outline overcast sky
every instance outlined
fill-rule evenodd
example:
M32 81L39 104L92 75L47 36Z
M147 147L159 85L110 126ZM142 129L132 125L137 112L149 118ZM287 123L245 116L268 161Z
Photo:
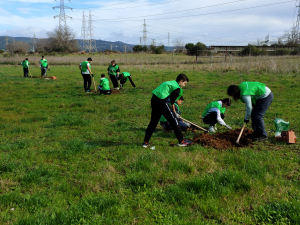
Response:
M170 45L180 38L184 43L191 43L202 42L208 46L213 45L245 45L259 39L264 40L269 33L271 41L282 35L284 31L290 29L297 19L297 12L296 5L299 5L299 1L293 0L191 0L121 0L117 1L91 0L84 1L74 0L69 1L65 0L64 4L73 10L65 8L65 14L73 18L67 18L67 25L73 29L78 40L81 36L83 10L88 17L90 9L93 16L94 38L109 41L120 41L131 44L139 44L142 36L143 24L145 18L147 27L148 44L154 39L157 44L168 45L168 32L170 35ZM47 32L53 30L59 23L59 19L53 17L60 14L59 8L52 8L60 5L60 0L0 0L0 36L6 35L16 37L33 37L34 32L37 38L45 38Z

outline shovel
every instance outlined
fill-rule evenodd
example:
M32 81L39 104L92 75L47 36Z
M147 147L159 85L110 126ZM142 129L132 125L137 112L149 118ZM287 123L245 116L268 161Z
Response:
M31 78L32 78L31 72L30 71L28 67L28 69L29 73Z
M180 117L182 120L189 123L202 130L206 132L204 133L207 133L209 131L205 129L187 120L181 117Z
M238 137L236 141L236 144L239 146L241 146L241 144L239 144L240 139L246 124L247 123L244 123Z
M93 79L94 89L95 91L93 92L97 92L95 83L94 76Z

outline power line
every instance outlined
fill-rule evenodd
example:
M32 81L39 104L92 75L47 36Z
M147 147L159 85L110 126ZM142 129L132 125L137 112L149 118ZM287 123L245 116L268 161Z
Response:
M134 1L130 1L122 3L114 4L110 4L110 6L118 5L125 4L138 1L140 0L132 0ZM95 7L91 7L85 8L76 8L77 10L80 9L82 10L83 9L99 8L101 7L99 6Z
M89 41L89 50L90 54L94 49L96 53L97 52L96 41L95 42L93 27L92 22L92 18L91 9L89 12L88 30L90 32L88 33Z
M87 31L86 24L86 17L84 11L83 12L82 26L81 31L81 41L82 49L83 51L87 51L88 49Z

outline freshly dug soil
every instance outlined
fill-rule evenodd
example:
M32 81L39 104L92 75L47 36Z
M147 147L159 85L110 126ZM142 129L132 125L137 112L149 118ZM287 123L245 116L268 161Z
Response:
M193 140L193 144L201 143L203 146L207 147L211 147L217 149L226 149L234 147L243 147L248 146L252 144L252 140L250 137L253 132L253 131L246 128L245 128L239 142L240 145L237 145L236 142L237 139L241 130L242 129L231 130L226 132L220 133L216 133L212 135L210 134L202 134L194 136Z
M118 90L112 90L111 93L113 94L121 92Z

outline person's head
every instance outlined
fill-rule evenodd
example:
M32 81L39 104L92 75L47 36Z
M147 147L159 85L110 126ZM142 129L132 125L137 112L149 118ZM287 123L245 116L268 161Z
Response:
M92 62L92 58L89 57L87 60L88 62Z
M236 85L230 85L227 90L227 95L231 96L236 102L240 97L240 90L238 86Z
M179 85L180 87L184 87L189 80L187 76L184 74L179 74L176 79L176 81Z
M102 73L101 76L101 78L104 78L105 76L106 75Z
M226 98L224 99L223 99L218 100L222 102L222 107L228 108L226 107L231 106L231 99L230 98Z
M180 105L181 105L184 99L182 96L177 100L177 104Z
M119 79L123 79L124 75L122 72L119 76Z
M115 66L116 65L115 60L112 60L111 63L112 66Z
M44 56L42 56L42 59L44 59Z
M24 59L27 60L28 60L28 58Z

